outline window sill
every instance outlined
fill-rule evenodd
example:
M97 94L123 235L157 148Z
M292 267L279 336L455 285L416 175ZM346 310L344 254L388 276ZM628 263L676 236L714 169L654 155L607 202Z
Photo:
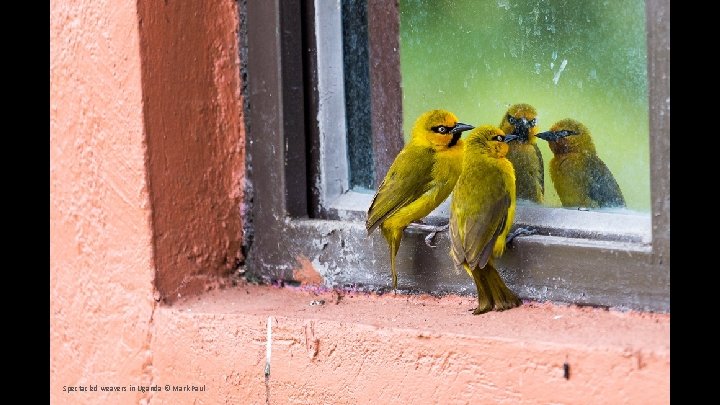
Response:
M669 403L670 315L611 311L598 309L530 303L509 311L474 316L468 311L474 304L474 297L413 295L313 292L305 289L244 286L210 293L170 307L159 307L155 314L156 332L152 365L158 370L172 369L173 381L166 381L161 371L154 384L206 385L205 393L156 393L165 400L216 402L259 403L266 402L331 403L447 403L472 401L483 403ZM272 317L272 347L270 377L264 382L267 317ZM564 362L570 367L567 380L564 375ZM324 304L310 305L321 300Z
M518 206L515 225L536 229L538 234L517 238L498 263L503 277L510 288L525 299L572 303L650 311L669 312L669 273L662 271L663 257L654 254L651 243L651 215L628 211L618 212L587 211L559 208L549 208L523 204ZM327 286L361 288L375 290L389 286L389 259L386 243L378 231L367 237L364 227L365 213L373 194L349 191L330 201L325 220L286 218L283 238L292 254L266 251L261 264L268 274L278 274L278 279L288 279L277 271L302 257L312 263L326 281ZM472 280L463 273L455 272L449 254L450 242L446 231L435 236L436 249L426 247L423 240L426 233L407 229L398 254L399 288L405 291L474 294L475 290ZM447 223L448 207L447 200L427 218L428 223Z
M650 215L628 210L585 210L547 207L543 207L519 201L514 222L517 226L530 227L536 229L541 235L554 236L562 236L577 239L600 240L625 242L649 247L651 240L651 222ZM342 194L329 204L330 208L327 216L332 219L361 221L365 220L366 212L371 203L374 191L360 192L350 190ZM429 223L447 223L450 211L450 197L432 212L425 221Z

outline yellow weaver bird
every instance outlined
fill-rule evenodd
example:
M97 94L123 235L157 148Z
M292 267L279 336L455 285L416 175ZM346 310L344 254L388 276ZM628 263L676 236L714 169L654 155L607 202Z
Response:
M404 230L410 223L426 216L447 198L453 189L462 169L462 142L460 138L463 131L470 130L473 126L458 122L458 118L451 112L443 110L431 110L421 115L416 121L412 129L411 139L399 153L392 164L377 191L367 212L366 228L369 235L378 225L389 245L391 262L392 286L397 289L396 257Z
M464 142L463 169L453 192L450 221L451 255L456 267L462 267L473 278L478 294L478 305L473 314L480 314L493 310L501 311L519 306L522 302L505 284L494 266L494 258L501 257L505 250L507 237L514 219L516 203L515 172L512 164L506 157L509 147L508 143L516 139L518 135L506 135L499 128L487 125L479 127L470 132Z
M500 128L505 134L518 136L515 140L509 144L509 151L506 158L514 165L516 179L516 198L542 204L544 200L544 165L541 153L536 143L537 125L537 111L530 104L513 104L507 111L500 124Z
M625 200L618 184L608 167L597 155L596 150L589 131L585 125L573 119L565 119L555 123L549 131L537 134L538 137L547 141L554 155L549 164L550 175L563 207L585 207L589 208L612 207L625 207Z

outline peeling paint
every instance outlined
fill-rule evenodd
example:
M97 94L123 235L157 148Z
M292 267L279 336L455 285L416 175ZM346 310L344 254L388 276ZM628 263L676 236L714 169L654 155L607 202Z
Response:
M299 266L299 267L293 269L293 279L299 282L304 285L320 285L324 284L323 278L319 272L314 268L314 263L310 261L307 257L301 256L297 256L296 260Z

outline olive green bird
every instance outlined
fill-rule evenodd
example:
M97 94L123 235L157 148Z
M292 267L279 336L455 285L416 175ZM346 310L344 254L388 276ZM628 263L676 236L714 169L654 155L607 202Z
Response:
M458 118L453 113L443 110L431 110L421 115L414 124L410 140L396 157L378 189L367 212L366 229L370 235L378 225L389 246L392 281L392 289L397 289L396 257L404 230L410 223L426 216L447 198L453 189L462 169L462 132L473 128L473 126L458 122Z
M555 123L549 131L537 134L538 137L547 141L554 155L549 164L550 175L563 207L585 207L589 208L612 207L625 207L626 203L619 185L611 172L604 162L598 156L590 132L586 126L574 119L565 119Z
M507 158L513 165L515 170L517 198L542 204L544 200L544 164L542 155L536 143L537 125L537 112L533 106L523 103L513 105L507 110L500 124L500 128L505 134L518 136L515 140L509 144L510 149Z
M505 284L495 268L494 259L501 257L505 250L507 237L514 220L516 204L516 195L515 172L512 164L506 157L509 147L508 143L516 139L518 135L506 135L499 128L487 125L476 128L470 132L465 141L462 173L457 182L452 196L450 222L451 254L456 268L463 268L473 278L478 294L478 305L473 314L480 314L493 310L501 311L519 306L523 303Z

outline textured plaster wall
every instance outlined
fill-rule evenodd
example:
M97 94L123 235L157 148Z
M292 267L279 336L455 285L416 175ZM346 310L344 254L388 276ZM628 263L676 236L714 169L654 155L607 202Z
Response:
M146 178L139 41L135 3L117 0L66 0L50 2L50 403L125 403L115 395L102 393L82 399L68 397L62 386L89 384L135 384L151 382L152 352L149 347L154 309L151 212Z
M172 373L160 373L155 382L160 385L205 387L203 392L163 391L153 397L160 403L299 404L497 404L579 405L606 404L668 404L670 400L670 320L667 314L622 313L592 308L563 307L550 304L527 304L513 310L474 316L469 311L476 303L475 297L444 297L392 295L377 296L353 293L319 293L269 287L242 286L228 291L214 291L202 297L157 310L156 317L159 327L153 339L157 364L173 364ZM270 376L265 380L267 321L272 316ZM565 379L564 362L570 367Z
M239 80L238 21L237 3L233 0L191 1L148 1L138 1L145 129L148 141L150 195L153 208L157 273L156 285L164 302L171 302L180 296L201 291L210 280L230 272L242 260L241 245L242 224L240 218L244 169L244 132Z
M50 4L50 256L50 355L51 403L136 403L150 398L150 393L94 393L82 397L62 390L68 386L110 385L123 387L151 384L157 371L150 342L156 327L153 315L159 303L207 288L217 276L229 272L241 258L241 188L244 170L244 137L239 90L238 26L237 3L231 0L199 1L53 0Z

